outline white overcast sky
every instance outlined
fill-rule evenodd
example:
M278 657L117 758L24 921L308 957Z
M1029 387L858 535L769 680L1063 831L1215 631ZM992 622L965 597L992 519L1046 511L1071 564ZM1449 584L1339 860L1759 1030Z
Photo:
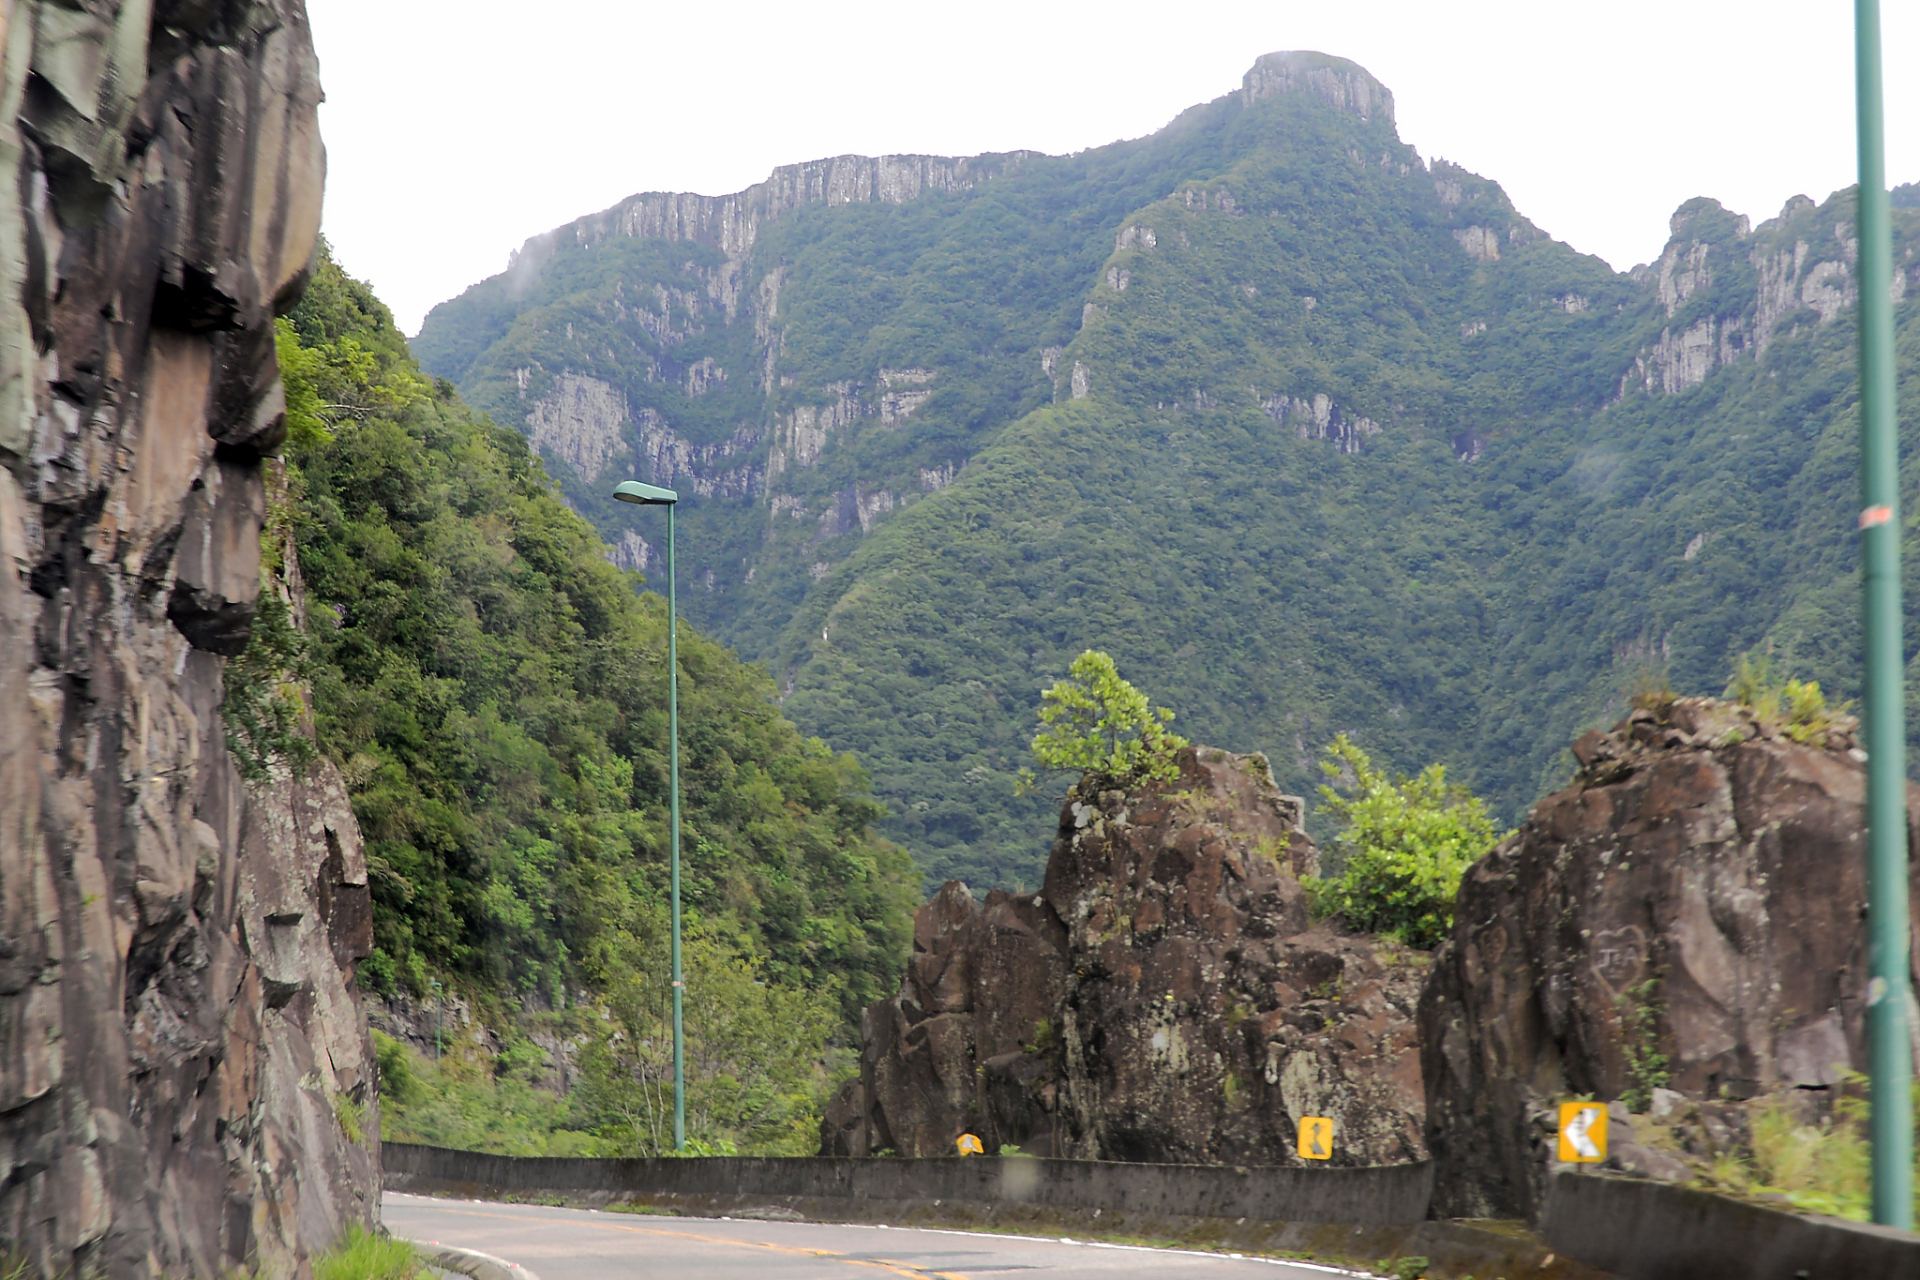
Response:
M1427 157L1446 157L1502 183L1521 211L1554 236L1625 269L1659 254L1673 207L1705 194L1761 222L1797 192L1819 198L1855 180L1852 5L1830 0L1691 0L1442 4L1427 0L1186 0L1180 3L974 0L961 4L837 0L661 4L643 0L549 0L541 5L473 0L308 0L328 99L321 112L330 163L324 227L346 269L371 281L410 335L432 305L499 271L525 238L645 189L729 193L763 179L775 165L844 153L969 154L1025 148L1061 153L1153 132L1185 108L1235 89L1253 58L1267 51L1311 48L1357 60L1395 92L1400 135ZM1890 181L1920 180L1920 3L1892 0L1884 13Z

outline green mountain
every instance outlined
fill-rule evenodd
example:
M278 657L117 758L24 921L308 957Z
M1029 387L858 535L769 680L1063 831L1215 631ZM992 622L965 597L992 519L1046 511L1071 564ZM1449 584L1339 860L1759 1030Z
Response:
M310 681L317 747L339 763L367 844L377 947L359 973L375 992L423 994L437 977L474 998L496 1023L523 1009L562 1010L644 976L654 997L669 990L658 952L668 869L666 619L662 597L635 592L641 577L607 563L594 530L562 503L524 439L472 412L449 385L422 377L385 307L323 254L310 289L281 329L280 358L290 404L286 483L274 509L276 536L298 549L278 570L305 577L305 644L273 613L239 670L269 675L289 667ZM905 854L870 831L878 812L858 763L801 734L778 711L766 676L683 623L679 639L687 902L694 950L748 966L760 980L820 997L843 1027L896 982L917 887ZM289 746L268 715L235 713L273 705L257 677L229 693L228 712L265 748Z
M794 722L866 761L891 812L882 827L936 877L1032 884L1046 852L1051 801L1013 795L1040 690L1084 647L1102 648L1195 739L1268 752L1284 785L1310 795L1318 750L1340 730L1401 770L1440 760L1512 817L1561 774L1564 744L1648 674L1688 691L1718 690L1735 655L1757 644L1844 696L1855 687L1851 197L1795 201L1758 229L1706 199L1682 206L1661 259L1625 275L1554 240L1519 214L1497 185L1400 142L1387 90L1355 64L1315 53L1261 57L1236 93L1192 109L1153 136L1070 155L840 157L791 167L732 197L644 194L528 242L507 272L434 309L414 347L424 365L529 440L626 566L658 565L658 518L606 500L613 482L633 474L682 489L681 598L698 624L770 670ZM1919 402L1915 191L1900 190L1895 218L1907 432Z

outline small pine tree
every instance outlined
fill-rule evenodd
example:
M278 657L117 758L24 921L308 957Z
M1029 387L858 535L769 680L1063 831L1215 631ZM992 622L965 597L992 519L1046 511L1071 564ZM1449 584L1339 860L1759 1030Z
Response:
M1151 706L1147 696L1119 675L1113 659L1103 651L1086 650L1071 663L1068 676L1044 691L1038 714L1041 728L1030 744L1037 761L1047 771L1081 773L1102 787L1129 787L1150 780L1170 780L1177 776L1176 754L1190 743L1165 728L1175 717L1170 709ZM1030 792L1036 784L1032 770L1022 769L1017 791Z

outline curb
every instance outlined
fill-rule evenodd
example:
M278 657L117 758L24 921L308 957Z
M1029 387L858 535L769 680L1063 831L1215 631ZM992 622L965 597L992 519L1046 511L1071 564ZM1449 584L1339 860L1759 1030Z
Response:
M524 1267L486 1253L427 1241L408 1241L420 1250L422 1258L429 1266L470 1277L474 1280L539 1280L538 1276Z

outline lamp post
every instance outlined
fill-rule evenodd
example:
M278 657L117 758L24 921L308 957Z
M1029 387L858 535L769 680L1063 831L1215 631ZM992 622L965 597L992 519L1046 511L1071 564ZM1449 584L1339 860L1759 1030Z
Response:
M1891 286L1890 212L1885 182L1879 0L1856 0L1856 49L1859 179L1857 208L1861 414L1861 512L1859 518L1865 599L1865 726L1868 754L1868 1020L1871 1103L1872 1216L1876 1223L1910 1230L1913 1218L1912 1193L1911 1051L1908 1026L1909 977L1904 678L1900 566L1901 538Z
M668 645L670 741L670 944L672 988L674 1123L675 1151L685 1150L683 1027L683 992L681 947L680 872L681 839L677 707L677 617L675 591L674 514L678 499L675 491L631 480L618 485L612 495L618 500L639 505L661 505L667 507L668 539L667 557L669 618Z

